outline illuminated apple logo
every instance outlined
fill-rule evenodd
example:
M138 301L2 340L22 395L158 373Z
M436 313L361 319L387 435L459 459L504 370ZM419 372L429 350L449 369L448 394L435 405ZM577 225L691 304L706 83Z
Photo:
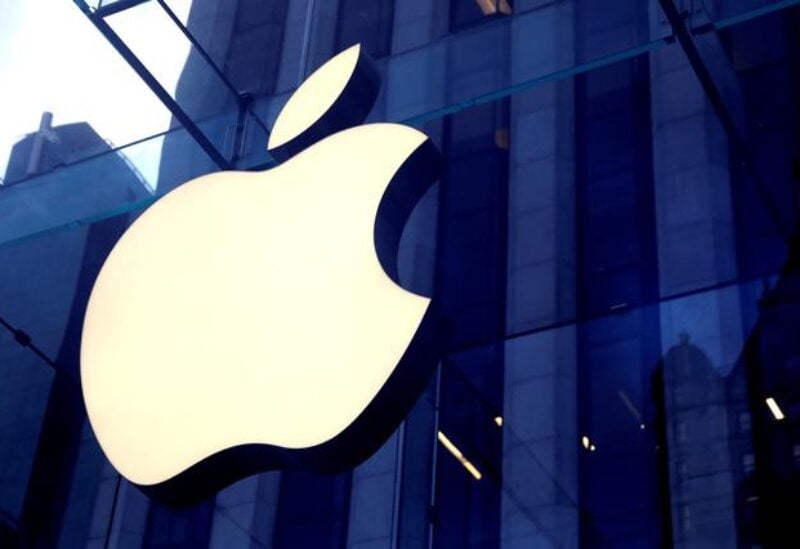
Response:
M413 207L437 176L438 152L424 134L408 126L385 123L360 125L377 97L378 75L358 45L332 58L305 81L281 111L267 145L282 165L262 172L223 172L200 177L168 193L135 221L110 253L93 287L84 323L81 354L81 380L88 416L104 453L123 476L164 501L191 502L248 475L273 468L298 467L334 472L354 466L372 454L399 424L427 382L437 358L438 316L433 301L399 287L396 262L400 233Z

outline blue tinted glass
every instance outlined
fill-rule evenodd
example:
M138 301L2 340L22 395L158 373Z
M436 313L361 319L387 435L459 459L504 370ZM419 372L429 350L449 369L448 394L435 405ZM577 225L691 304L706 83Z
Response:
M342 50L354 44L359 43L375 58L382 58L390 52L392 37L392 24L395 7L393 0L343 0L339 5L339 19L337 29L337 49Z
M400 428L362 465L332 476L297 470L265 472L240 481L191 508L173 508L153 500L117 474L94 439L80 392L80 335L89 293L105 257L139 212L171 189L219 167L191 131L164 118L151 137L119 148L108 143L105 127L87 114L75 120L48 116L10 141L0 204L0 546L87 547L562 547L789 546L795 538L800 470L797 217L800 137L798 94L800 15L796 2L738 1L680 3L677 23L661 10L671 2L514 1L390 2L237 2L164 0L181 18L195 41L172 70L163 73L156 35L125 34L157 77L175 80L170 91L197 129L240 169L268 168L267 127L298 82L348 42L363 41L376 58L384 81L371 121L407 121L425 130L443 153L443 176L418 205L400 242L399 272L405 288L434 293L447 322L440 366ZM164 5L120 0L101 4L147 11Z

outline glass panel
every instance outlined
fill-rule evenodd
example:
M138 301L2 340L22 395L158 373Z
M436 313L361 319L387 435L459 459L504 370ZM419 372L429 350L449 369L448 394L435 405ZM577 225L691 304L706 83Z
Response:
M205 125L203 133L222 156L230 159L232 142L230 133L237 121L237 97L235 91L210 62L199 50L195 50L187 37L169 16L165 8L157 2L147 2L106 17L105 20L157 80L160 85L171 95L182 110L197 124L214 115L219 123ZM188 19L191 2L173 2L176 10L174 14L183 23Z
M631 40L663 34L661 13L575 3L568 21L542 23L542 30L564 32L577 58L533 70L530 86L513 87L514 65L530 62L531 35L512 48L515 24L552 12L553 5L522 12L468 28L427 49L432 72L411 71L384 91L373 119L415 120L437 142L445 160L445 175L419 206L401 242L401 278L408 287L433 289L451 328L439 372L397 433L369 461L339 476L273 472L245 479L191 510L175 511L153 504L106 463L85 420L77 386L80 327L89 290L102 260L134 215L166 190L216 167L183 128L116 150L81 125L65 132L93 154L37 176L10 177L1 191L0 406L0 545L20 532L28 546L189 546L228 547L316 545L503 548L515 546L778 546L794 536L800 462L797 312L797 245L786 236L796 224L797 136L797 10L786 10L693 37L714 84L734 92L717 106L678 42L651 41L644 52L629 48ZM243 125L243 166L266 166L265 137ZM224 132L230 113L211 112L198 123L209 136ZM745 131L743 147L720 117L734 109ZM271 118L285 97L262 97L257 107ZM62 158L42 131L42 162ZM489 29L511 29L495 42L475 38ZM17 153L29 159L32 140ZM579 57L601 61L574 65Z
M495 21L471 30L453 35L427 47L394 56L385 65L384 93L387 101L387 115L394 120L419 121L433 119L453 111L488 102L533 87L663 46L670 29L663 27L648 28L648 15L655 7L655 3L616 3L600 6L595 2L579 0L574 2L557 2ZM430 75L421 79L409 78L416 74ZM535 48L529 43L532 36L537 37ZM415 101L415 96L426 99Z
M0 134L0 179L16 180L45 172L57 166L97 154L96 143L79 146L75 142L67 153L49 157L46 146L56 137L50 129L86 121L101 139L118 146L164 131L169 124L169 113L147 87L72 2L60 0L45 0L39 3L13 2L4 4L0 27L0 80L6 83L0 108L0 119L4 120ZM38 129L45 146L35 157L13 168L8 165L11 156L18 156L13 147L29 147ZM53 115L42 117L45 110Z
M191 43L159 3L154 1L148 1L103 18L121 38L164 88L170 92L174 91L191 49ZM185 25L193 0L177 1L173 1L169 6L179 21ZM231 99L223 94L228 91L219 80L209 78L203 83L211 89L202 91L214 97L218 95L225 98L220 102ZM210 72L210 68L204 67L203 73ZM197 111L194 115L199 116L205 113Z
M153 202L153 193L159 181L176 184L183 180L176 181L166 172L160 173L159 164L165 135L113 150L107 151L92 157L26 180L15 182L0 189L0 215L4 220L0 227L0 242L6 244L54 229L85 224L126 211L139 209ZM202 154L196 144L180 129L169 133L173 140L184 139L186 153ZM70 146L65 139L61 144ZM87 132L92 130L84 125Z
M436 547L499 547L502 543L523 542L541 546L570 546L578 536L577 487L573 471L578 457L573 435L575 415L562 406L562 414L553 417L555 403L547 397L531 400L524 394L533 388L529 382L503 386L503 360L509 345L501 343L460 353L443 362L439 406L437 468L434 537ZM562 395L574 389L575 376L564 373L538 380L542 394ZM462 463L453 455L453 451L462 454L468 463ZM536 428L529 424L536 417ZM570 426L562 430L555 425ZM532 434L532 428L538 431L538 436Z
M381 92L387 102L385 117L418 124L422 121L488 101L494 97L521 92L530 86L545 85L548 80L562 78L576 72L582 72L612 62L619 57L635 56L641 49L657 48L665 45L660 39L654 42L642 41L642 23L631 20L630 32L604 42L605 50L595 47L590 29L596 25L600 37L606 32L604 18L614 22L621 11L600 10L597 14L591 3L578 2L569 10L574 10L586 46L558 48L558 37L550 36L554 50L542 53L542 63L535 63L528 55L525 67L495 71L496 77L485 78L462 85L449 85L447 93L431 93L432 79L416 79L421 87L415 93L406 74L444 74L437 68L449 58L458 59L458 49L470 48L485 49L481 44L499 44L518 33L525 37L528 32L542 36L541 30L559 28L550 23L565 15L555 6L527 11L475 31L437 42L434 46L392 57L382 69L387 73ZM242 125L244 129L241 139L237 137L234 109L201 123L205 133L214 137L214 142L228 157L238 153L241 166L263 166L269 161L263 146L267 138L260 121L246 116ZM166 161L161 168L175 184L206 168L183 168ZM188 72L200 78L205 74L212 81L216 79L222 103L230 102L230 94L225 91L205 61L200 58L198 68ZM256 107L265 119L273 120L284 97L275 102L265 97ZM468 55L458 64L464 72L470 74L482 74L479 66L470 66L481 60L480 56ZM221 107L218 101L193 100L198 113L218 111ZM162 78L176 83L176 70L161 64ZM502 48L486 60L492 67L502 67ZM141 6L126 10L126 14L141 9L161 9L154 3L148 8ZM166 26L169 35L179 42L178 30ZM188 97L192 97L193 86L183 85ZM661 22L656 33L663 34L668 28ZM424 97L424 101L409 101L415 94ZM19 178L20 168L5 177ZM165 15L161 12L154 20L164 22ZM391 89L402 84L402 94ZM95 151L80 152L77 157L89 155ZM150 57L158 57L149 46ZM141 33L133 42L141 43ZM152 170L144 177L150 181ZM198 163L207 164L206 160L199 158ZM463 97L463 90L468 92L470 97ZM618 44L610 49L608 44Z
M0 424L0 500L0 540L11 546L18 530L30 474L36 457L37 446L54 372L35 355L18 344L11 333L5 329L0 329L0 347L3 381L0 385L0 408L3 414ZM23 304L31 302L26 298L19 299L12 305L8 296L23 294L30 288L37 292L43 291L45 295L57 294L63 287L49 291L42 285L34 289L35 283L29 284L27 289L17 282L16 277L32 273L19 273L14 275L13 287L0 282L0 287L5 303L2 321L10 323L17 329L31 325L31 320L26 317ZM34 249L29 249L26 258L41 269L46 267L40 263L43 257ZM39 344L49 352L55 344L40 337ZM8 257L1 253L5 266Z

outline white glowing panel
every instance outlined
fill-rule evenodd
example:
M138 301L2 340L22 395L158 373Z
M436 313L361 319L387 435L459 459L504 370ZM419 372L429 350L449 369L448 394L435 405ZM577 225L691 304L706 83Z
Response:
M294 449L311 447L326 442L345 430L373 399L397 366L428 308L429 300L400 288L384 272L375 253L373 233L379 202L394 173L427 138L420 131L397 124L371 124L348 129L322 140L276 168L261 173L227 172L201 177L174 190L145 212L118 242L103 267L91 295L85 320L81 356L82 385L90 422L107 457L126 478L140 485L154 485L172 478L208 456L237 445L259 443ZM342 88L353 68L346 63L334 63L331 77ZM287 141L311 122L288 120ZM301 103L282 112L279 121L303 111Z
M323 65L305 80L302 86L295 91L284 106L270 134L268 145L268 149L274 149L288 142L314 123L332 106L347 83L355 69L360 51L360 45L355 45L342 52Z
M85 322L82 367L83 390L92 425L108 458L129 480L146 485L164 481L218 450L256 441L297 449L325 442L345 429L374 397L400 359L426 311L429 299L404 291L386 276L374 252L373 227L378 203L394 172L427 137L414 129L389 123L350 128L308 149L281 166L263 173L219 173L200 178L177 189L148 210L120 240L96 281ZM354 162L352 151L363 151Z

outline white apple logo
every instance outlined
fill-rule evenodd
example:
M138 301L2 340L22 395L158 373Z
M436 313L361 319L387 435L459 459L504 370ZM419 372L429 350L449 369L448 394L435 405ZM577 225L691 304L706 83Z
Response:
M361 122L375 99L377 81L360 46L354 46L331 59L304 82L281 111L268 147L284 156L308 146L277 167L263 172L221 172L198 178L179 187L150 207L124 234L107 259L95 283L85 317L81 354L81 380L88 416L101 447L113 465L127 479L168 500L194 499L258 470L286 466L339 469L361 462L390 434L421 390L435 361L435 328L429 299L400 288L392 271L399 233L412 204L436 176L421 169L435 153L425 134L399 124L372 124L348 127Z

